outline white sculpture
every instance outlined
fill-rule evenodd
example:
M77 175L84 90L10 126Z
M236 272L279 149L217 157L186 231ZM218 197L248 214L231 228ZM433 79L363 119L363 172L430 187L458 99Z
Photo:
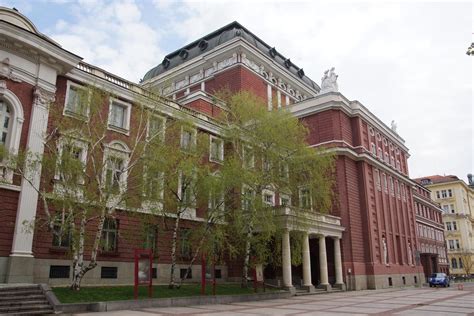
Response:
M338 92L338 87L337 80L338 76L334 72L335 68L333 67L330 69L325 71L323 76L322 79L321 85L321 89L320 93L333 92Z
M393 132L397 133L397 125L393 119L391 122L391 128Z
M413 261L412 260L412 251L411 244L409 241L408 246L408 261L409 265L412 265Z
M384 264L388 264L388 254L386 241L385 237L382 238L383 248L383 262Z

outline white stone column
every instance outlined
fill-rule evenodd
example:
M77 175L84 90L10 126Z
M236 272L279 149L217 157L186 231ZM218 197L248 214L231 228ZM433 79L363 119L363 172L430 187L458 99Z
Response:
M343 279L342 261L341 257L340 242L340 238L336 237L332 240L334 240L334 255L335 265L336 285L340 285L344 284Z
M320 279L321 283L320 285L321 287L326 289L330 288L330 286L328 280L328 275L327 256L326 249L325 236L320 234L319 239L319 253L320 275Z
M314 286L312 285L311 268L310 250L309 245L309 237L308 233L304 233L302 243L302 257L303 279L303 286L308 289L309 292L314 291Z
M291 261L290 239L289 230L284 230L282 238L282 263L283 281L283 285L284 287L289 289L293 288L292 282Z
M13 238L9 264L6 279L7 283L33 283L33 266L34 260L32 251L33 239L33 232L25 226L32 224L36 216L38 194L35 188L39 188L41 172L41 164L38 167L29 171L26 176L31 179L31 183L22 179L21 189ZM46 132L49 113L48 106L54 99L54 93L45 90L41 88L36 87L34 93L34 99L27 142L27 149L33 154L43 154L44 150L44 136Z

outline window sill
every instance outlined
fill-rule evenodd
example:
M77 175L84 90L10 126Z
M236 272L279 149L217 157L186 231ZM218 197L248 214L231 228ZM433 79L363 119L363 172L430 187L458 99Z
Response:
M69 117L80 120L84 121L88 121L89 120L89 116L88 115L75 112L68 110L64 110L63 115Z
M112 125L108 124L107 129L113 131L129 136L130 134L130 133L129 129L127 129Z
M209 161L211 162L223 165L223 159L220 159L212 158L210 156Z

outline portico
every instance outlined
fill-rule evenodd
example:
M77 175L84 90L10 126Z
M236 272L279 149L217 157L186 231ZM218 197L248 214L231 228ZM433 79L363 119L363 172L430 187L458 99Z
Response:
M319 288L327 290L331 289L328 273L328 255L326 243L331 242L333 246L333 256L335 280L334 286L340 288L344 288L340 242L344 229L340 224L340 219L334 216L317 213L300 213L296 212L290 208L284 208L279 215L282 217L283 230L282 237L282 271L283 287L291 291L296 291L293 282L291 259L291 246L290 231L302 231L302 286L309 291L314 291L315 285ZM312 258L319 262L319 282L317 282L312 274L311 263ZM319 252L316 259L316 254L310 252L310 240L317 239Z

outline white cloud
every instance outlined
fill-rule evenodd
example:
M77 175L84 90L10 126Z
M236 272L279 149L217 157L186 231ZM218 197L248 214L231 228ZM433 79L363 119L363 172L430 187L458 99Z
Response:
M133 0L123 0L110 2L95 0L82 0L70 8L75 15L76 21L58 21L51 37L61 43L63 47L83 57L85 61L101 67L127 79L137 81L142 77L147 70L157 63L157 56L165 55L160 49L160 35L147 23L143 19L139 4Z

